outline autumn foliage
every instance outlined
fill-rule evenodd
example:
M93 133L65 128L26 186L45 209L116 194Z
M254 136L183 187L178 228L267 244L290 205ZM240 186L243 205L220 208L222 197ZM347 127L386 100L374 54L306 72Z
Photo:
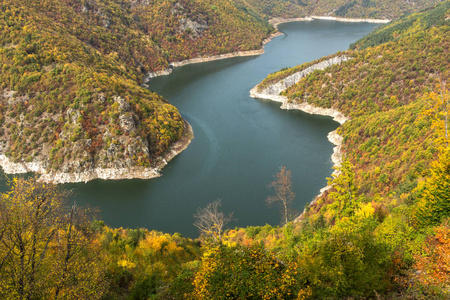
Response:
M296 223L287 219L283 227L267 225L227 230L214 218L204 227L211 230L214 243L145 229L110 228L96 218L92 211L68 200L70 195L60 187L30 179L11 179L8 191L0 195L0 297L7 299L322 299L371 298L448 298L450 263L449 193L448 96L444 83L449 79L449 5L447 1L432 9L384 27L346 53L354 58L339 66L312 73L285 93L293 101L306 101L322 107L335 107L353 118L341 127L345 159L329 182L330 189L305 209L305 213ZM31 162L44 147L48 152L50 166L56 169L68 161L115 163L122 156L138 165L148 165L182 135L183 122L178 111L157 95L139 85L145 72L167 67L169 60L258 48L271 29L250 7L235 5L228 1L151 1L106 1L48 0L39 3L25 0L4 0L0 5L0 68L0 117L2 136L7 145L5 154L13 160ZM283 208L294 198L290 188L290 172L283 167L273 186ZM371 1L340 3L335 12L351 16L357 8L366 5L371 12ZM304 65L271 75L270 82L301 69ZM264 0L263 14L283 14ZM278 1L281 9L295 5L293 1ZM123 126L123 119L135 121L134 128ZM194 29L185 26L189 20L198 24ZM127 153L130 144L135 146L135 153Z

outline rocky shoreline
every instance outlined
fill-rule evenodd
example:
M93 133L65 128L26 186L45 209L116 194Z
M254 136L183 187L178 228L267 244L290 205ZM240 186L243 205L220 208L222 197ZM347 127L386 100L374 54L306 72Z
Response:
M193 138L193 131L191 125L186 121L184 121L184 130L182 138L173 144L162 157L160 157L153 167L145 167L115 168L95 168L79 173L48 172L44 166L44 162L15 163L9 160L4 154L0 154L0 165L6 174L15 174L32 172L41 174L39 179L45 182L58 184L59 183L65 183L86 182L97 179L111 180L130 179L148 179L161 176L160 172L167 163L177 155L187 148Z
M264 46L274 38L278 36L282 35L282 33L277 31L262 41L262 48L257 50L241 51L211 56L199 57L177 62L173 62L169 63L169 67L163 70L151 72L146 75L143 80L143 85L149 82L151 78L155 78L155 77L168 75L172 73L173 68L180 67L186 65L220 60L237 57L257 56L264 53Z
M360 18L344 18L340 17L324 16L311 16L312 19L327 20L331 20L341 22L349 22L354 23L365 22L370 23L383 24L388 23L392 20L388 19L380 19Z
M307 113L332 117L334 121L342 124L349 120L349 118L337 110L332 108L325 108L317 107L306 102L298 103L294 103L285 96L280 95L280 93L296 83L302 78L317 69L322 70L334 64L339 64L350 59L350 58L344 56L332 58L313 65L303 70L293 74L284 79L265 88L259 91L258 85L250 90L250 96L253 98L264 99L282 103L281 104L281 109L294 110L300 110ZM334 168L339 168L342 162L342 145L343 137L338 134L336 130L329 133L327 137L330 142L335 146L331 158ZM319 193L312 202L313 203L325 193L332 186L328 185L319 190ZM335 169L333 174L338 175L339 171ZM296 221L300 220L303 214L294 220Z
M79 173L49 172L45 167L43 162L25 162L15 163L9 160L4 154L0 154L0 165L6 174L15 174L32 172L41 174L40 179L46 182L58 183L81 182L85 182L96 179L129 179L133 178L144 179L159 177L161 169L174 157L186 149L193 137L193 132L191 126L185 120L185 135L178 141L173 144L164 156L160 157L154 167L106 168L95 168ZM143 86L152 78L159 76L168 75L172 72L173 68L195 63L208 62L236 57L253 56L264 54L264 46L275 37L282 35L282 32L277 31L264 40L262 44L262 48L258 50L242 51L212 56L195 58L177 62L170 63L170 68L158 71L148 73L143 80ZM311 114L316 114L328 116L332 116L334 120L342 124L348 119L341 113L333 109L326 109L312 106L306 103L290 103L287 98L279 95L261 93L257 91L255 87L251 92L252 97L257 98L268 99L282 103L281 109L296 109L304 111ZM316 19L333 20L343 22L361 22L386 23L391 20L363 19L353 19L322 16L310 16L312 17L286 19L278 18L269 21L278 30L277 24L300 21L310 21ZM332 159L335 166L340 164L340 143L338 143L334 149ZM335 133L331 133L328 135L330 142L339 141L339 136ZM330 138L336 134L338 137Z
M348 118L340 112L332 108L326 108L316 107L305 102L299 103L292 102L286 97L279 94L302 79L315 70L322 70L335 64L339 64L346 61L350 60L351 58L344 55L343 56L335 57L325 60L293 74L271 85L260 90L258 85L250 90L250 96L253 98L266 99L282 103L281 108L290 110L292 109L301 110L307 113L327 116L331 116L336 121L342 124L348 120Z
M327 16L307 16L309 17L295 18L275 18L270 20L269 23L275 27L277 30L279 24L293 22L307 21L320 20L328 20L342 22L358 23L363 22L381 24L389 23L392 20L386 19L381 19L359 18L347 18Z
M255 56L260 55L264 53L264 45L271 41L275 37L283 35L283 33L276 31L264 40L262 44L262 48L258 50L242 51L235 52L211 56L199 57L177 62L173 62L169 63L169 68L162 70L147 73L142 83L145 84L149 82L151 78L168 75L171 74L174 68L190 64L200 63L214 61L236 57ZM342 22L358 22L379 23L381 24L390 22L392 20L384 19L358 19L323 16L308 16L310 17L292 18L285 19L283 18L275 18L270 20L269 23L274 26L275 29L278 30L278 25L284 23L306 21L311 21L316 19L323 20L332 20Z

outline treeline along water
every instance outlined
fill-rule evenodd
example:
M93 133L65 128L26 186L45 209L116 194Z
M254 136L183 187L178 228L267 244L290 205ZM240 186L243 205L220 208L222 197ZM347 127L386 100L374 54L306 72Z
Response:
M171 233L178 232L186 236L197 237L197 231L193 224L196 209L220 198L225 212L234 212L235 222L230 226L275 225L280 222L280 214L277 207L268 208L264 201L272 192L268 187L282 164L291 170L296 198L294 205L300 212L318 193L332 172L331 154L333 145L327 141L327 134L339 125L327 117L311 116L301 112L280 110L280 104L249 98L249 90L271 73L285 67L291 67L348 48L349 44L370 32L377 25L366 23L346 23L316 20L283 24L278 27L285 35L276 38L266 45L264 54L256 57L236 58L186 66L175 69L171 75L151 79L150 88L167 98L193 127L195 137L190 146L164 168L162 177L149 180L95 181L84 184L66 184L66 188L74 190L76 202L100 208L102 219L109 225L116 227L144 227Z

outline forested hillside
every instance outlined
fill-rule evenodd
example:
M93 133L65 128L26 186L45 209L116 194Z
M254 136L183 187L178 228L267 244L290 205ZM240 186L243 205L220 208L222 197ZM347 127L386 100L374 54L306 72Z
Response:
M366 18L389 19L398 18L409 13L420 11L442 1L436 0L415 1L391 0L355 0L351 1L345 0L320 0L316 1L308 0L233 0L243 6L247 6L267 18L279 17L286 18L312 16L312 15L351 18Z
M144 1L60 1L51 0L40 2L24 0L14 1L4 0L1 4L0 38L1 84L0 101L2 132L2 152L13 162L37 162L41 172L52 170L65 173L76 173L99 168L135 168L139 172L145 167L158 165L158 159L173 143L182 137L185 126L178 111L159 96L140 86L143 76L148 72L168 67L169 62L204 55L211 55L260 48L262 41L272 30L268 24L257 18L239 10L227 1L206 2L202 1L157 1L151 4Z
M347 123L340 129L344 139L344 148L352 163L357 166L356 175L356 183L367 195L386 195L406 185L410 180L419 178L427 169L428 163L435 158L435 147L432 141L434 137L430 127L431 120L420 113L430 108L427 94L438 89L450 77L449 70L449 27L447 17L450 5L448 1L438 8L447 13L439 13L434 21L437 25L422 29L423 18L419 18L409 26L398 40L361 50L342 53L353 58L344 64L336 65L329 69L314 72L295 85L286 90L285 94L293 103L306 101L318 107L333 107L350 117L352 121ZM378 34L383 35L385 31L381 29Z
M346 55L352 59L324 70L315 70L283 93L291 104L306 102L318 107L335 108L351 118L338 129L343 138L342 149L344 160L339 170L329 181L330 189L309 205L292 232L274 231L268 234L263 228L240 230L229 235L230 240L251 244L263 240L267 247L284 253L290 247L299 252L305 272L305 281L311 283L311 295L318 297L333 297L340 298L351 295L367 295L372 292L363 288L366 284L393 292L387 297L438 298L446 299L450 282L448 274L448 241L450 209L449 202L449 154L448 134L449 94L448 89L450 57L449 53L450 1L380 28L354 45L354 49L334 56ZM260 90L316 63L312 62L272 74L261 84ZM383 251L391 251L388 259L383 261ZM401 292L402 288L409 280L409 290ZM378 247L377 254L369 252ZM380 291L374 289L375 295Z
M186 140L189 130L177 110L163 99L140 86L146 73L167 69L170 62L239 51L261 49L262 41L275 30L264 20L276 16L299 16L305 14L297 8L311 7L307 14L321 14L326 12L319 3L308 4L296 1L279 1L275 3L252 1L207 0L183 1L156 0L152 1L82 0L47 0L39 2L28 0L2 0L1 5L0 61L2 65L0 98L2 142L0 150L11 162L28 163L28 170L53 174L63 174L58 180L88 180L107 170L110 175L116 170L132 170L137 177L146 177L150 167L161 167L160 157L184 135ZM71 179L63 175L93 171L92 176ZM359 10L354 16L363 17L372 5ZM410 9L417 10L430 2L420 0L420 5L413 5ZM24 166L10 166L17 171L25 171ZM405 11L389 10L396 16Z
M408 35L410 35L413 30L425 30L435 26L445 25L449 17L448 10L450 5L448 1L440 5L436 5L420 13L414 13L405 17L400 20L396 20L382 26L373 32L351 45L351 49L363 49L371 46L375 46L390 41L403 38Z
M329 181L331 188L307 207L301 219L278 226L252 227L223 231L230 217L221 213L219 205L198 210L196 224L202 229L200 238L195 240L143 229L111 229L96 219L96 213L70 202L69 194L56 186L31 179L11 179L8 191L0 195L0 297L6 299L363 299L448 299L449 288L450 216L449 78L450 8L448 1L431 9L397 22L382 28L344 54L352 59L324 70L315 70L285 92L291 103L307 102L316 106L336 108L351 118L338 130L343 137L343 163ZM69 171L97 166L147 165L183 134L183 122L177 110L163 99L139 85L145 72L163 67L178 54L170 52L173 47L181 49L204 38L205 48L218 53L228 50L209 44L208 31L214 25L201 21L208 16L188 12L206 6L219 14L221 9L229 13L216 18L217 23L244 12L239 22L254 18L248 25L259 27L260 39L250 40L245 49L256 48L271 29L252 14L221 1L151 2L85 2L46 1L39 4L24 0L2 0L1 5L0 38L2 151L16 161L47 160L49 166ZM151 25L145 29L143 19L152 16L147 12L158 5L167 7L166 14L154 14L169 24L181 24L183 32L162 27L161 41L150 35ZM279 187L277 196L289 197L290 179L281 170L274 185ZM316 62L270 75L264 85L269 85ZM224 32L219 38L232 41L236 37Z

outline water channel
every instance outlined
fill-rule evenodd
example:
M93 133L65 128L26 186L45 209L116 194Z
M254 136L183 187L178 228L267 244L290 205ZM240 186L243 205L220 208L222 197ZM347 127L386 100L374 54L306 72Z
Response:
M281 221L278 207L267 207L264 200L274 192L267 188L282 164L292 172L292 180L296 196L294 207L300 211L315 197L326 182L332 171L331 155L333 146L327 141L327 134L339 125L327 117L313 116L297 111L288 111L279 109L280 104L249 98L249 90L271 73L285 67L291 67L348 48L349 44L370 32L377 25L366 23L345 23L332 21L316 20L312 21L281 24L278 28L285 34L274 39L265 46L265 53L260 56L240 58L190 65L175 69L171 75L151 79L150 88L165 97L180 110L183 117L192 125L195 137L189 147L164 168L162 177L150 180L94 181L84 184L68 184L64 186L75 191L77 203L100 207L102 219L110 226L135 228L140 227L171 233L178 232L185 236L195 237L199 234L193 225L196 209L221 198L223 212L234 212L235 221L229 226L276 225Z

